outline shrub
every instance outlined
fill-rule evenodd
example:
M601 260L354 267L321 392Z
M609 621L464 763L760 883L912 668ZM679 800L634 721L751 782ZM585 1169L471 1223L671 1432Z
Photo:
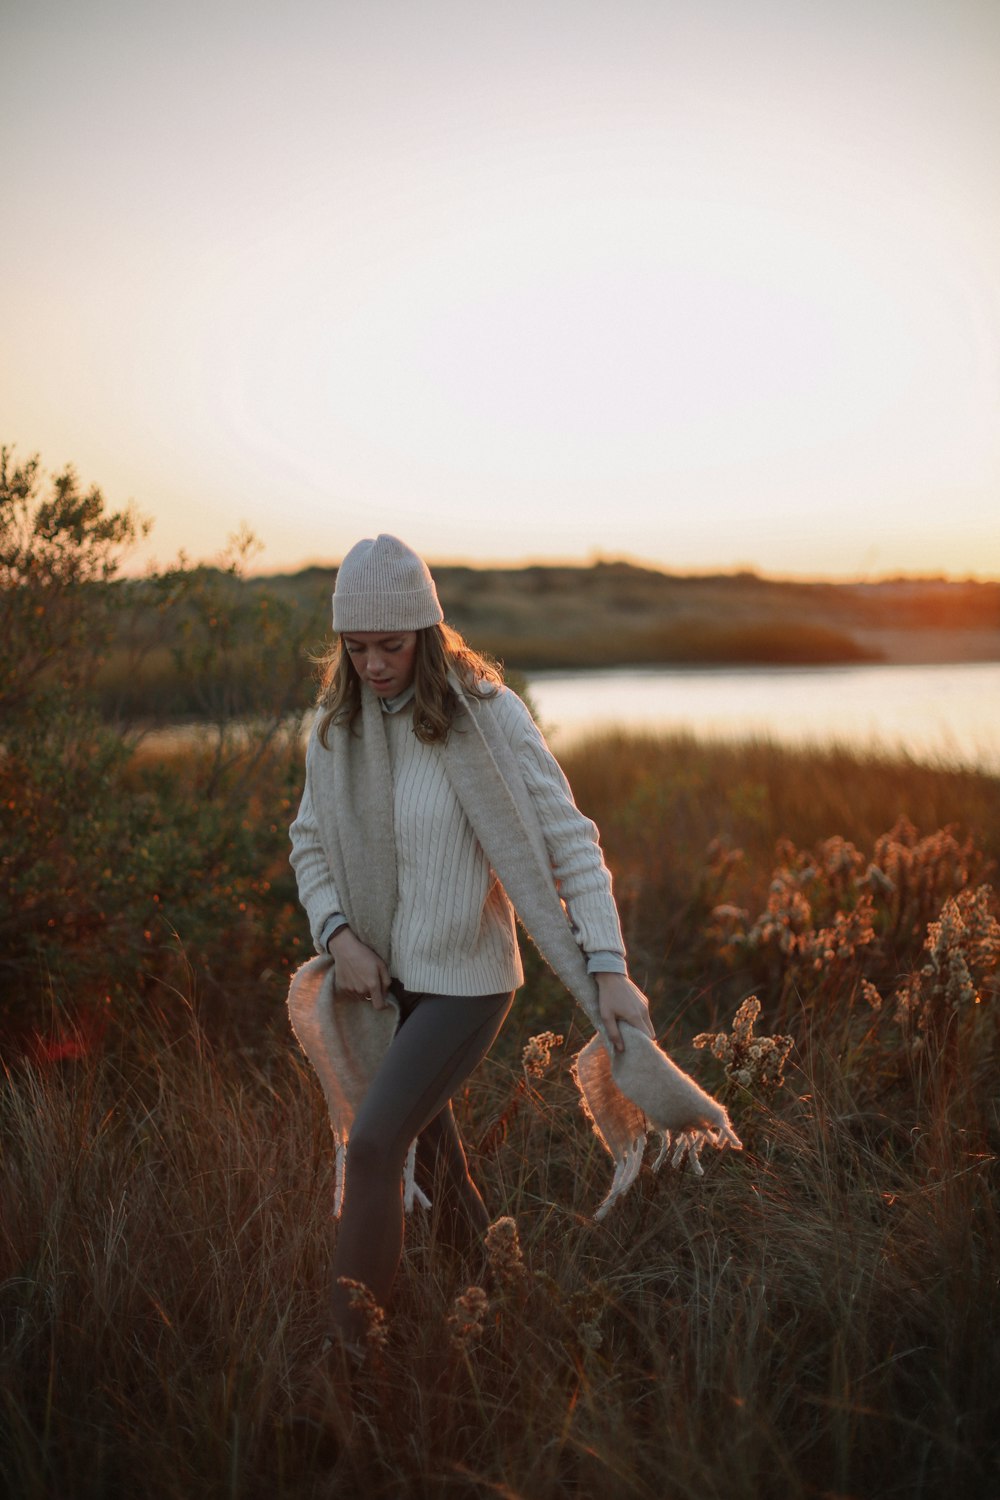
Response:
M99 713L99 679L109 642L122 640L136 596L118 575L126 549L144 527L132 511L109 513L99 489L82 490L71 468L54 478L46 491L37 458L18 465L7 448L0 452L0 830L0 1018L24 1032L48 1022L53 1014L93 1014L119 1002L128 1006L159 983L177 984L194 965L199 995L219 1012L237 995L243 1011L256 993L272 994L269 975L287 968L299 943L285 831L300 790L299 722L287 722L288 698L274 695L275 662L297 648L289 610L231 588L252 549L252 539L240 538L224 571L179 566L143 581L144 598L173 620L174 660L210 727L184 752L155 758ZM134 646L133 665L156 642L148 635Z

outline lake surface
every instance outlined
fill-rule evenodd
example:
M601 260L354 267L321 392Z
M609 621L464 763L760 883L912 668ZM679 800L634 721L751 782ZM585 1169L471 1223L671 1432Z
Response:
M783 743L814 746L838 742L859 750L904 750L913 758L936 764L973 766L1000 775L1000 662L917 666L865 665L830 668L639 668L532 674L528 680L530 696L556 749L595 731L617 728L686 731L699 737L731 739L766 738Z

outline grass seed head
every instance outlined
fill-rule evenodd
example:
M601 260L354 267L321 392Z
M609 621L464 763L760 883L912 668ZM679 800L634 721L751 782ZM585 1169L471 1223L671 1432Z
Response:
M459 1354L463 1354L482 1337L484 1330L484 1320L489 1306L487 1294L479 1285L470 1285L464 1292L455 1297L448 1321L452 1349Z
M360 1281L347 1277L339 1277L338 1284L347 1290L349 1305L352 1310L360 1313L364 1324L362 1338L365 1345L373 1356L381 1356L385 1350L388 1334L386 1314L367 1285Z
M500 1286L509 1289L525 1286L528 1274L524 1261L515 1220L509 1216L504 1216L493 1223L486 1231L485 1246L489 1265Z
M565 1037L550 1031L545 1031L530 1038L522 1050L522 1061L525 1073L529 1078L540 1079L548 1071L552 1061L551 1055L554 1049L562 1045Z
M693 1045L699 1049L708 1047L716 1058L723 1062L727 1077L746 1089L756 1088L770 1098L784 1083L784 1067L793 1044L793 1037L781 1035L754 1037L753 1029L760 1012L760 1002L756 996L750 996L742 1002L734 1018L731 1033L702 1033L694 1038Z

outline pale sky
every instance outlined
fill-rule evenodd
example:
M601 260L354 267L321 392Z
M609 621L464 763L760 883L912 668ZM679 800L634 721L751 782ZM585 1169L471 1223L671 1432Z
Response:
M996 0L169 0L0 0L0 100L4 225L0 243L0 438L54 471L69 461L116 506L131 500L156 523L142 558L215 557L242 522L259 534L263 571L338 560L358 536L395 531L432 559L507 560L630 556L679 571L752 566L769 573L841 576L927 571L1000 577L1000 3Z

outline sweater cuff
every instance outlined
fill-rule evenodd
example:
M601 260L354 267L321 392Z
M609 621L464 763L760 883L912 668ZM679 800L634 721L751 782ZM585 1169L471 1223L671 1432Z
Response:
M328 953L328 944L333 935L344 926L349 925L348 920L342 912L335 912L328 916L321 927L317 945L320 952L324 954Z
M625 959L620 953L607 950L599 950L587 956L587 970L588 974L607 973L613 973L627 975L627 965Z

